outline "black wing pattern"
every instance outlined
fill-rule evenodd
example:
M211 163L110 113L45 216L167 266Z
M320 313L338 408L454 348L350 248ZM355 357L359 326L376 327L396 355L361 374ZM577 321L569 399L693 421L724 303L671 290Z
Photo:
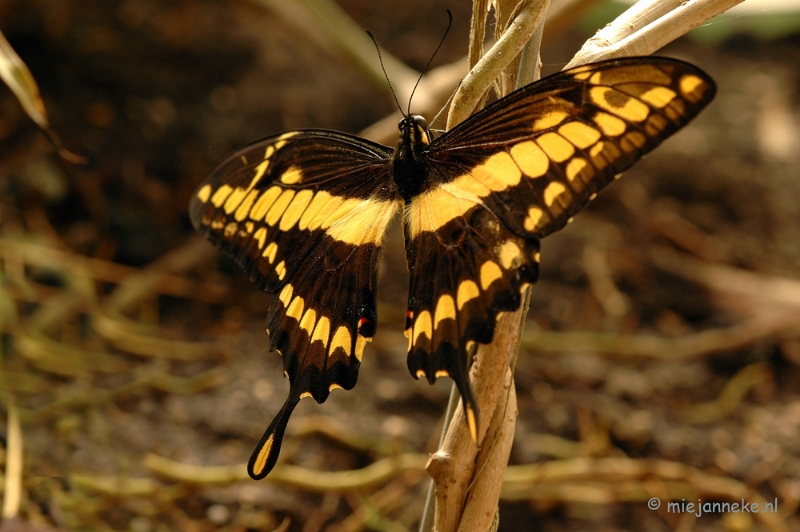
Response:
M285 372L290 381L289 397L260 440L248 464L248 472L254 479L264 478L275 465L288 418L301 398L311 396L321 404L335 387L350 389L355 385L364 347L374 334L376 321L375 287L379 248L386 228L399 205L388 165L391 149L352 136L329 131L293 131L257 142L235 153L217 167L201 185L192 200L190 214L194 226L239 263L262 290L279 294L272 304L267 321L272 348L282 353Z
M428 178L422 192L407 205L404 213L407 256L411 275L406 331L409 341L408 365L412 375L434 381L438 376L451 375L461 392L472 436L476 438L476 409L468 379L465 354L470 342L490 343L499 313L519 309L522 288L538 279L539 239L561 228L601 190L644 155L693 119L712 99L716 85L705 73L690 64L665 58L643 57L607 61L571 69L527 86L487 107L430 144L427 161Z

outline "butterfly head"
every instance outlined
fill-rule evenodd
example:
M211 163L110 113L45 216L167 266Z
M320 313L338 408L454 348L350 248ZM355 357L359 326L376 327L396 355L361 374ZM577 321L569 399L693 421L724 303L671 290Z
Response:
M422 115L409 115L402 119L398 126L400 133L400 144L406 143L411 146L414 151L422 149L430 144L432 137L427 121Z

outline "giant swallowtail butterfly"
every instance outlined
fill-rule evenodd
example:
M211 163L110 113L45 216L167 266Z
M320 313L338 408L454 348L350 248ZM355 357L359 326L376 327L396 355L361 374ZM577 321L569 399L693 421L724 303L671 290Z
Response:
M477 412L468 377L466 353L471 344L491 342L499 313L519 309L523 289L538 278L539 240L562 227L619 174L696 116L712 99L716 87L708 75L688 63L666 58L641 57L611 60L574 68L532 83L491 104L451 130L434 139L422 116L406 116L399 124L400 142L394 149L348 134L324 130L296 130L269 137L235 152L210 173L191 199L191 221L211 242L232 256L263 291L277 294L266 319L271 349L280 351L290 384L289 397L258 443L247 468L254 480L265 477L275 465L288 419L301 398L312 397L321 404L333 389L354 387L365 346L376 332L376 266L386 227L397 211L402 211L410 284L405 334L408 338L408 366L412 376L434 382L438 376L451 376L460 391L472 436L476 435Z

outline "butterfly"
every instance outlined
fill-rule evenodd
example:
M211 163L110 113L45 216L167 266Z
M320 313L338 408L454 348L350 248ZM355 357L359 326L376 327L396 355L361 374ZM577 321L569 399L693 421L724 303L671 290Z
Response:
M386 229L396 212L401 210L410 282L405 333L408 340L408 368L415 378L451 377L460 391L470 433L477 438L477 408L468 377L467 354L476 343L491 343L499 314L519 309L523 291L538 279L540 239L561 228L622 172L694 118L712 99L716 90L713 80L697 67L678 60L655 57L636 57L599 62L563 71L526 86L498 100L435 139L423 116L407 115L399 122L399 145L394 149L346 133L314 129L290 131L260 140L233 153L210 173L191 199L190 214L193 225L213 243L236 260L260 289L278 295L271 304L266 323L271 350L279 350L290 385L288 398L259 441L247 465L250 477L261 480L275 467L289 417L301 398L311 397L322 404L333 389L354 387L365 346L375 335L377 263Z

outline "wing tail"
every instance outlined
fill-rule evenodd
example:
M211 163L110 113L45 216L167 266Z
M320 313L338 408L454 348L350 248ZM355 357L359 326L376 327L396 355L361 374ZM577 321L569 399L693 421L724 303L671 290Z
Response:
M280 451L285 430L289 419L293 411L300 399L298 395L291 395L268 427L259 441L252 454L247 466L248 475L255 480L260 480L267 476L272 470L276 464Z

